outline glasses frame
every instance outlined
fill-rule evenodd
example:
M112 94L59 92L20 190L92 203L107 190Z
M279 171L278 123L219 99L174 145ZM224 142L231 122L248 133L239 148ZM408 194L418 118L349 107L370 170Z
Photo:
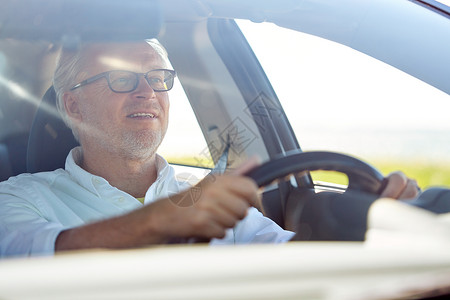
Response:
M124 70L112 70L101 73L82 81L70 88L71 91L94 82L102 78L106 78L110 90L116 93L128 93L136 90L139 84L139 76L143 76L155 92L165 92L171 90L173 87L173 81L176 76L176 71L169 69L154 69L144 73L138 73L130 71ZM136 75L136 82L133 88L129 90L125 91L117 91L112 88L110 81L109 74L112 72L118 72L116 71L127 72L132 73ZM169 72L172 76L172 85L167 89L157 89L153 88L148 78L148 74L155 71L165 71Z

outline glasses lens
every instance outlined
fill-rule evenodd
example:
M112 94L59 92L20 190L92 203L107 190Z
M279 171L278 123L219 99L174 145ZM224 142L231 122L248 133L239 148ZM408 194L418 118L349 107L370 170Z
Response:
M133 90L136 88L138 81L138 77L136 73L125 71L113 71L109 72L109 82L111 89L115 92L128 92Z
M170 90L173 86L174 80L174 72L169 70L155 70L148 72L146 77L149 84L155 92L156 91L166 91Z

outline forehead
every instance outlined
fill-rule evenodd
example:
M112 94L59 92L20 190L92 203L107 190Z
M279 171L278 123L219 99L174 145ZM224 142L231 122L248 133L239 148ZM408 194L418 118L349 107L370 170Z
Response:
M138 72L145 72L152 69L161 68L166 68L167 66L164 59L162 57L152 46L144 42L138 43L120 43L100 44L92 45L86 49L85 56L85 65L92 73L96 73L111 70L128 70Z

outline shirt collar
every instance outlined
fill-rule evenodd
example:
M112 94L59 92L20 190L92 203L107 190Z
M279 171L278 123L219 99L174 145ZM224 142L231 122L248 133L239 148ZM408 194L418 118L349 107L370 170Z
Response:
M96 185L102 184L102 185L106 184L110 186L107 180L102 177L92 174L80 167L83 156L82 147L79 146L72 149L69 153L66 159L65 168L72 178L82 186L92 192L97 193ZM173 168L168 163L162 156L156 154L156 164L157 178L149 189L159 194L164 190L167 189L166 185L171 183L175 177Z
M80 167L81 162L83 158L83 154L81 146L79 146L72 149L69 153L66 159L65 168L72 178L82 186L93 193L97 193L94 183L107 182L104 178L92 174Z

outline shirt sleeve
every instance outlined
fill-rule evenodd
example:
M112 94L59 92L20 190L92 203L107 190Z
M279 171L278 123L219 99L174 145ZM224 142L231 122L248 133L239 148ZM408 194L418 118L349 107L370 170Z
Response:
M249 209L247 216L232 229L228 230L225 237L222 239L213 239L210 244L213 245L239 244L258 243L281 243L289 241L295 234L294 232L288 231L281 228L280 226L270 219L266 217L259 211L253 207Z
M43 255L50 255L54 254L54 248L56 239L60 232L64 229L62 224L47 221L31 204L19 197L8 194L0 194L0 257L38 256Z

